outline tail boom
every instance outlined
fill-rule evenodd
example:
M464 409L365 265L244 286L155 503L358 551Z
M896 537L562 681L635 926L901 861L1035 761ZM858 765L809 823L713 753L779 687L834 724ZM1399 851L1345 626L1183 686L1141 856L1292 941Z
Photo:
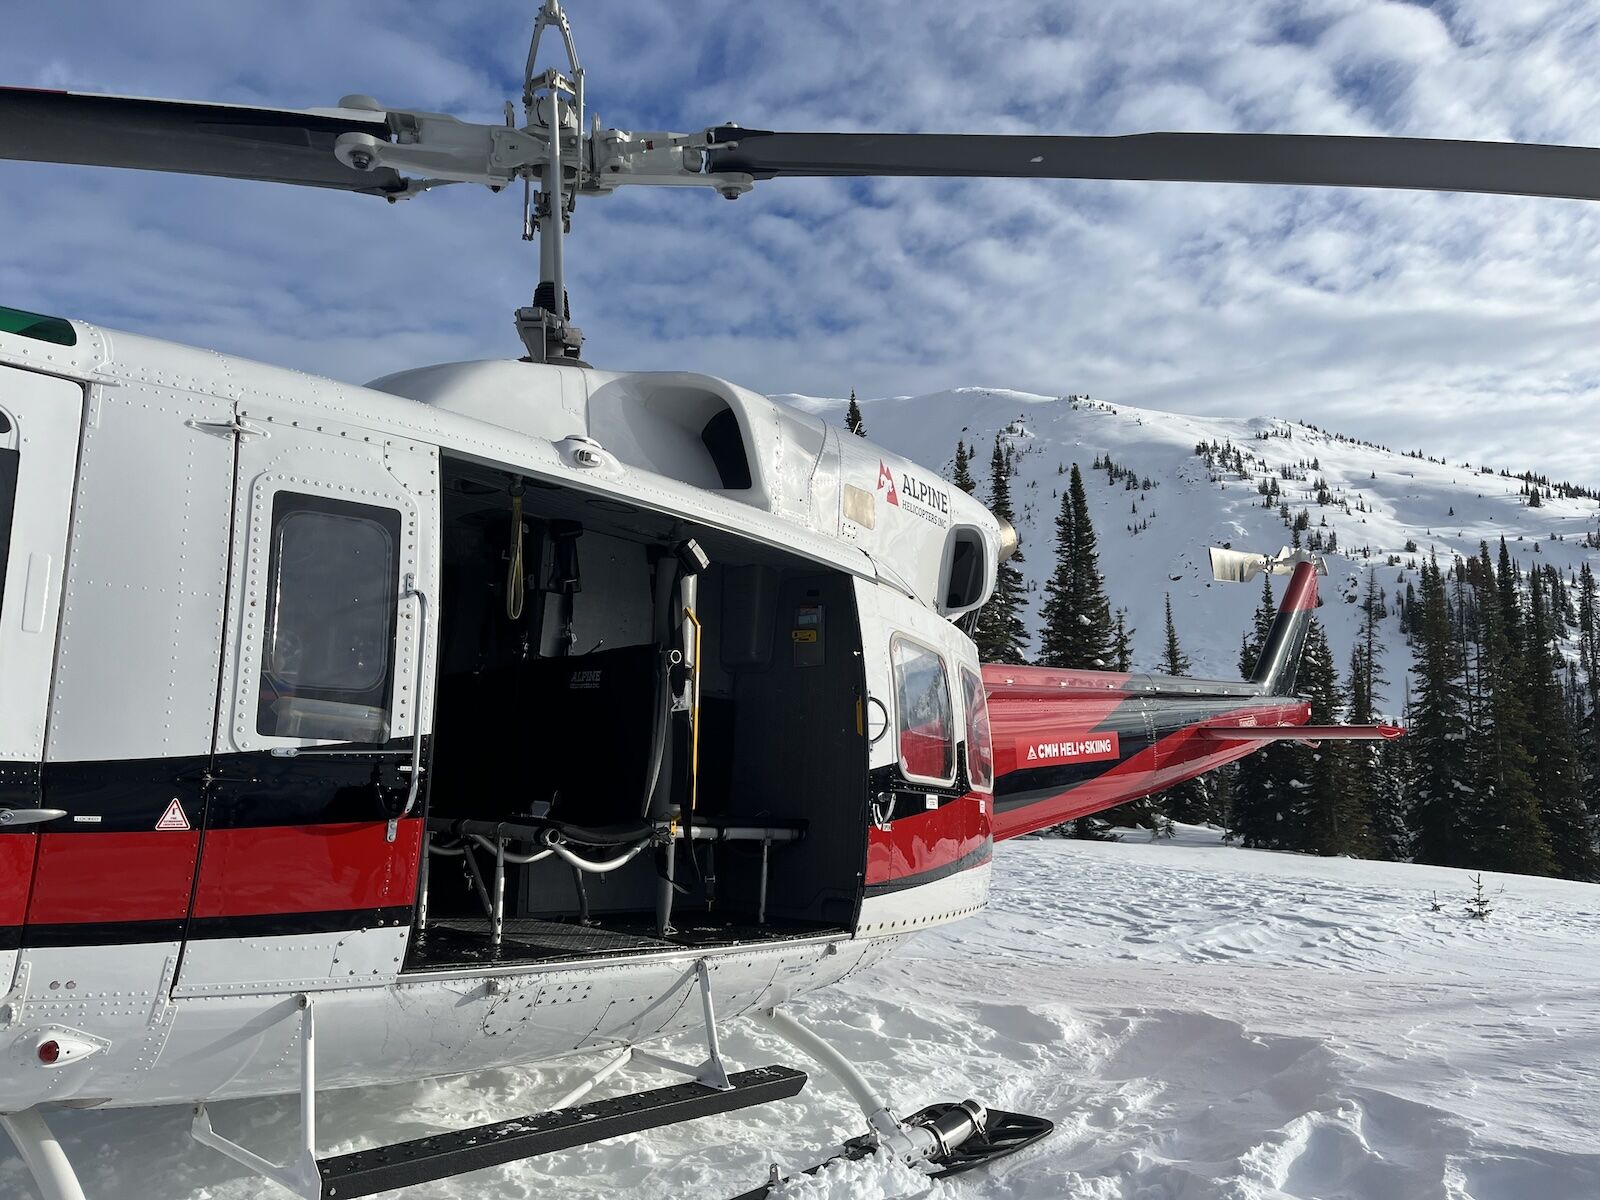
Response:
M1402 732L1393 726L1309 727L1310 706L1295 695L1296 674L1317 600L1317 564L1302 558L1292 563L1287 552L1263 568L1291 576L1250 681L1213 681L1105 672L991 665L983 668L993 734L995 771L993 834L999 840L1046 828L1155 793L1239 759L1277 740L1310 741L1389 738Z

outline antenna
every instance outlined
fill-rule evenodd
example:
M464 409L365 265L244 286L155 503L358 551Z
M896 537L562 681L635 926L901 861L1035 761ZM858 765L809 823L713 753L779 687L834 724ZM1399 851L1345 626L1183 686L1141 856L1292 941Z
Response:
M548 149L538 175L540 187L536 200L529 194L536 167L524 167L524 240L539 237L540 275L531 306L516 310L516 328L532 362L579 364L583 335L571 322L564 273L564 243L583 173L584 78L568 20L557 0L545 0L536 18L526 64L523 93L524 125L529 131L543 129ZM553 67L535 75L536 61L542 34L548 27L559 29L570 67L570 77ZM569 186L565 142L570 142L572 179Z

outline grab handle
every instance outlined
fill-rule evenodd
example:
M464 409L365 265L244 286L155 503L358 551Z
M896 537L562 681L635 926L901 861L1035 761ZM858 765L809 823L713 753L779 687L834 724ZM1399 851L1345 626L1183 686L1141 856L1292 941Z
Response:
M418 628L413 682L414 694L410 777L406 801L401 813L387 822L386 840L391 843L396 840L399 820L410 815L414 807L420 790L422 771L422 709L421 700L427 625L429 607L427 593L416 586L416 575L408 573L404 580L402 599L414 599L418 606Z
M31 808L16 809L0 807L0 829L38 824L56 820L67 815L66 810L57 809Z

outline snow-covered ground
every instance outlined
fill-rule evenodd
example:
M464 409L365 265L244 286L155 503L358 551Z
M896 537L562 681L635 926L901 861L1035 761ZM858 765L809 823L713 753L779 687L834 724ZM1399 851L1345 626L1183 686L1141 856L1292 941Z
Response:
M1482 923L1463 913L1472 883L1463 871L1248 851L1222 845L1212 831L1185 829L1176 841L1097 843L1022 840L997 847L994 900L986 914L911 942L897 957L795 1007L906 1108L967 1095L1057 1121L1052 1138L985 1171L934 1184L930 1197L1113 1200L1592 1200L1600 1194L1600 887L1526 877L1484 876L1496 910ZM858 1127L846 1096L817 1073L801 1097L771 1108L636 1137L413 1190L407 1197L600 1199L733 1195L765 1178L768 1163L805 1164ZM268 1200L273 1190L188 1140L186 1109L64 1114L56 1119L93 1200ZM320 1109L319 1150L327 1153L535 1111L582 1073L576 1063L557 1070L502 1071L390 1089L326 1094ZM861 1200L923 1193L917 1176L869 1161L786 1187L785 1200ZM287 1155L296 1119L291 1102L266 1100L216 1106L218 1128L272 1154ZM768 1037L733 1025L724 1048L739 1065L800 1061ZM29 1196L20 1163L0 1150L0 1197Z

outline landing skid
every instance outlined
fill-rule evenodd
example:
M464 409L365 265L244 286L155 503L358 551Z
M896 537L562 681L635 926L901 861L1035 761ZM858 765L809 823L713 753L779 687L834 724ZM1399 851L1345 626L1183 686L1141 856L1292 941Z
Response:
M922 1169L932 1180L982 1167L996 1159L1013 1153L1043 1138L1053 1131L1053 1123L1046 1119L988 1108L984 1128L944 1156L927 1160ZM873 1136L865 1135L846 1142L840 1152L800 1173L813 1176L835 1162L858 1162L873 1156L882 1147ZM958 1105L944 1103L929 1106L904 1120L908 1125L931 1124L949 1115ZM766 1200L778 1186L795 1176L782 1176L774 1166L772 1178L759 1187L739 1195L731 1200Z
M850 1062L824 1040L787 1015L770 1008L756 1013L756 1020L820 1064L848 1090L866 1117L871 1132L846 1142L840 1153L803 1172L813 1175L834 1161L859 1161L885 1149L930 1178L939 1178L971 1170L1037 1142L1052 1132L1055 1124L1044 1118L986 1108L973 1100L933 1104L905 1118L897 1118ZM763 1185L733 1200L764 1200L784 1179L774 1166L771 1178Z
M542 1114L331 1157L315 1154L316 1046L314 1001L308 994L299 998L301 1076L299 1149L292 1162L278 1166L215 1131L204 1103L196 1105L191 1135L198 1141L306 1200L347 1200L634 1133L786 1099L798 1094L808 1079L803 1072L779 1065L732 1073L723 1065L708 970L702 959L692 972L703 1005L707 1058L699 1064L685 1063L629 1046ZM832 1161L855 1161L886 1151L932 1179L967 1171L1036 1142L1054 1129L1047 1119L988 1109L972 1100L931 1105L904 1119L895 1116L851 1063L823 1039L786 1014L768 1007L752 1014L760 1024L823 1066L854 1098L867 1119L869 1132L846 1143ZM85 1200L71 1165L37 1109L0 1116L46 1200ZM635 1060L689 1076L692 1082L577 1105L592 1088ZM763 1200L782 1180L774 1167L771 1180L737 1200Z

